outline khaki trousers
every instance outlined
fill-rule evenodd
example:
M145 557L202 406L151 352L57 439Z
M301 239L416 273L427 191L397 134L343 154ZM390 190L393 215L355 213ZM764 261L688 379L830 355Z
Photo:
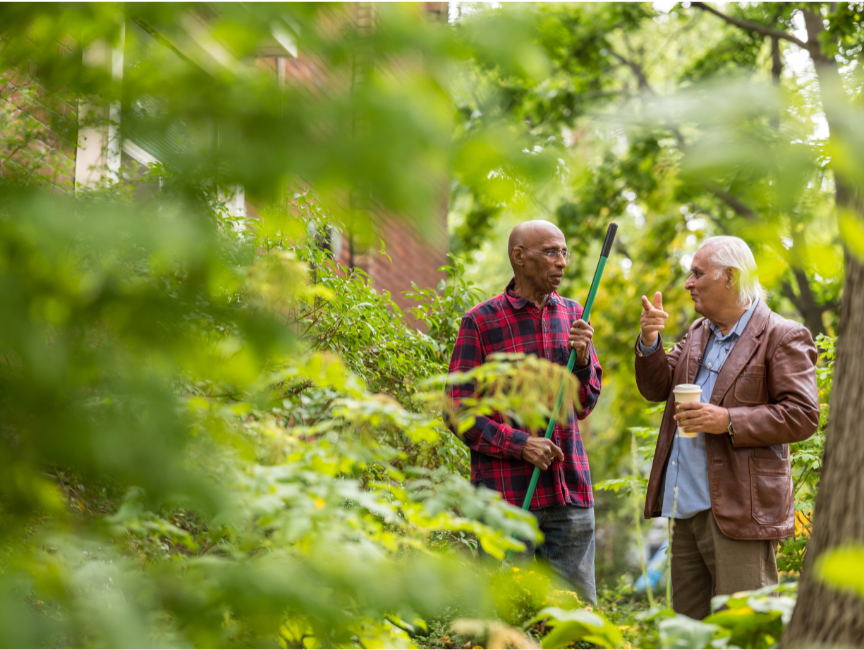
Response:
M740 541L729 538L720 531L711 510L705 510L688 519L674 519L671 548L671 575L674 612L696 619L702 619L711 613L710 604L711 598L716 595L730 595L739 591L747 591L778 583L776 560L777 540Z

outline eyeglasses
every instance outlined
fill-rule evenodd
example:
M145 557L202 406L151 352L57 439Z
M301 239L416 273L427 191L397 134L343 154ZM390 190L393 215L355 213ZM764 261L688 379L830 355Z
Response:
M702 354L697 361L698 366L719 375L720 371L720 368L715 368L710 364L707 365L703 363L704 357L709 345L716 335L716 331L712 331L711 335L710 335ZM732 342L729 342L726 346L725 350L728 354L732 346Z
M720 369L716 369L711 367L711 364L707 365L702 362L702 357L700 357L697 361L699 367L704 368L704 369L719 375L720 371Z
M571 254L567 249L561 250L553 250L543 251L523 246L518 246L518 248L522 248L528 250L540 253L547 257L551 261L555 261L559 256L563 257L565 264L569 262L571 258Z

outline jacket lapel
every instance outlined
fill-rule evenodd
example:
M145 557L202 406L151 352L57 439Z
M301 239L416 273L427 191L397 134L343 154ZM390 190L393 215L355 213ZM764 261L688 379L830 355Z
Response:
M726 393L747 364L753 354L761 343L760 337L764 331L770 311L763 300L760 300L750 320L721 368L710 399L711 404L720 405Z
M691 340L687 357L687 365L685 379L685 383L694 383L698 372L698 360L703 353L707 344L710 334L710 325L706 318L701 318L700 327L694 332Z

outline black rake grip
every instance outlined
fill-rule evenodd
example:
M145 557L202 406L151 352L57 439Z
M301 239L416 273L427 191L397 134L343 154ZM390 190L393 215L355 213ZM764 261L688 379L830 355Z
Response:
M617 232L618 226L617 222L611 222L608 227L605 239L601 253L601 257L608 257Z

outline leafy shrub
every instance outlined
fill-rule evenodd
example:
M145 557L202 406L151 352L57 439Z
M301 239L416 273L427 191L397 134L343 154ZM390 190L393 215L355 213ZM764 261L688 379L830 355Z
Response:
M803 567L804 557L812 528L812 518L824 450L825 434L828 424L829 404L834 371L834 363L836 351L836 338L820 335L816 339L817 346L822 350L820 357L823 363L817 370L817 377L820 399L820 418L818 430L810 439L790 445L792 463L793 485L795 500L796 528L794 537L782 541L777 560L779 570L793 576L800 574Z
M2 516L4 534L0 605L6 623L0 626L2 644L234 646L274 642L312 646L410 644L407 627L458 599L472 616L491 611L484 574L457 550L479 545L496 558L537 536L534 517L504 503L496 493L474 487L460 474L465 455L438 417L416 400L415 383L443 368L427 337L402 326L392 302L373 291L363 276L346 274L323 259L314 237L305 237L310 221L319 218L311 200L300 194L293 205L268 211L261 222L237 235L206 184L198 186L185 211L165 209L170 176L163 193L130 201L112 188L74 199L26 191L5 194L0 210L0 285L29 289L10 291L1 337L6 363L0 365L3 394ZM350 321L361 302L375 333ZM374 363L365 352L369 345L379 353ZM393 336L406 348L385 346Z

